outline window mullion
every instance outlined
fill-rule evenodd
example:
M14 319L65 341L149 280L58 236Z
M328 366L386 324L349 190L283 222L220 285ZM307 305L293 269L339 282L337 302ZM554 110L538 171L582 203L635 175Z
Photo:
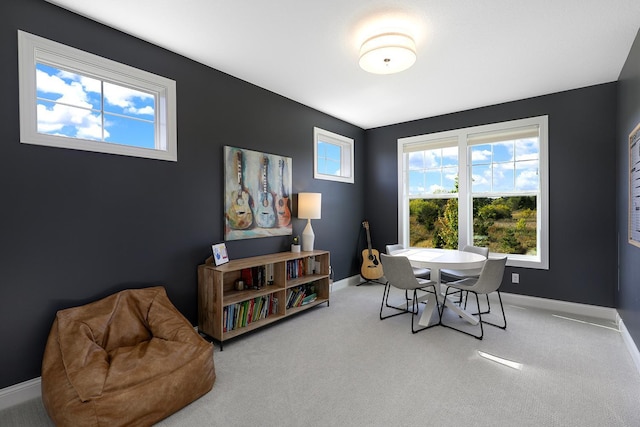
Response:
M471 165L467 141L467 136L464 132L458 135L458 243L460 248L469 243L469 237L472 231L471 202L470 196L472 174L470 169Z

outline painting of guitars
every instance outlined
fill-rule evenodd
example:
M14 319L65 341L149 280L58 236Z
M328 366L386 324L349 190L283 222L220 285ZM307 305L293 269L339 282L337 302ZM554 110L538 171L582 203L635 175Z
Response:
M224 146L223 156L224 162L224 184L223 211L225 215L224 234L225 241L286 236L292 235L293 231L289 197L292 186L292 158L280 155L231 146Z
M362 256L363 260L361 268L361 273L362 277L368 280L375 280L381 278L383 275L382 265L379 260L379 253L376 249L372 249L369 227L368 221L363 221L362 224L366 231L367 243L367 249L362 250Z
M264 228L273 228L276 224L276 212L274 202L274 194L270 191L268 181L268 168L269 160L267 156L262 157L261 185L260 200L255 211L255 221L258 226Z
M289 196L285 187L284 182L284 174L285 160L279 160L279 175L281 186L280 194L277 195L276 202L276 206L278 226L283 227L288 226L291 221L291 212L289 206Z
M253 210L253 199L248 189L244 186L243 171L243 159L241 151L237 151L235 159L237 179L237 189L232 192L231 203L226 215L229 223L229 227L233 229L243 230L251 227L254 221Z

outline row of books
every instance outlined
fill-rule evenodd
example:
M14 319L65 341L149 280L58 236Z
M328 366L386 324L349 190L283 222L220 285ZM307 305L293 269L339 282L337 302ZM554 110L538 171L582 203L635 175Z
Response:
M287 261L286 265L286 269L287 279L291 279L307 275L314 274L315 270L315 257L308 257L294 260Z
M314 283L303 285L293 288L288 291L286 305L287 309L302 306L312 302L317 299L317 295Z
M241 276L244 282L247 289L259 289L266 285L272 285L274 282L273 268L273 264L267 264L267 265L248 268L242 269Z
M278 298L273 294L258 297L224 307L223 312L223 329L225 332L249 325L253 322L264 319L273 314L277 314Z

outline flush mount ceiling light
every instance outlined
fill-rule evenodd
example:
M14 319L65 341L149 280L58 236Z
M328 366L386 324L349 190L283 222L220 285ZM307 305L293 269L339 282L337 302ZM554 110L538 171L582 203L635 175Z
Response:
M414 40L410 36L400 33L393 32L377 35L366 40L361 46L359 65L366 71L377 74L390 74L400 72L405 70L412 66L416 60L416 49Z

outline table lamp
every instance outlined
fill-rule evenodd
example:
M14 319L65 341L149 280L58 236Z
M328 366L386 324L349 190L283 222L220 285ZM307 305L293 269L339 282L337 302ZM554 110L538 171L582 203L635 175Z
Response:
M298 218L309 220L302 234L302 251L312 251L314 245L315 235L311 226L310 219L321 219L321 193L298 193Z

